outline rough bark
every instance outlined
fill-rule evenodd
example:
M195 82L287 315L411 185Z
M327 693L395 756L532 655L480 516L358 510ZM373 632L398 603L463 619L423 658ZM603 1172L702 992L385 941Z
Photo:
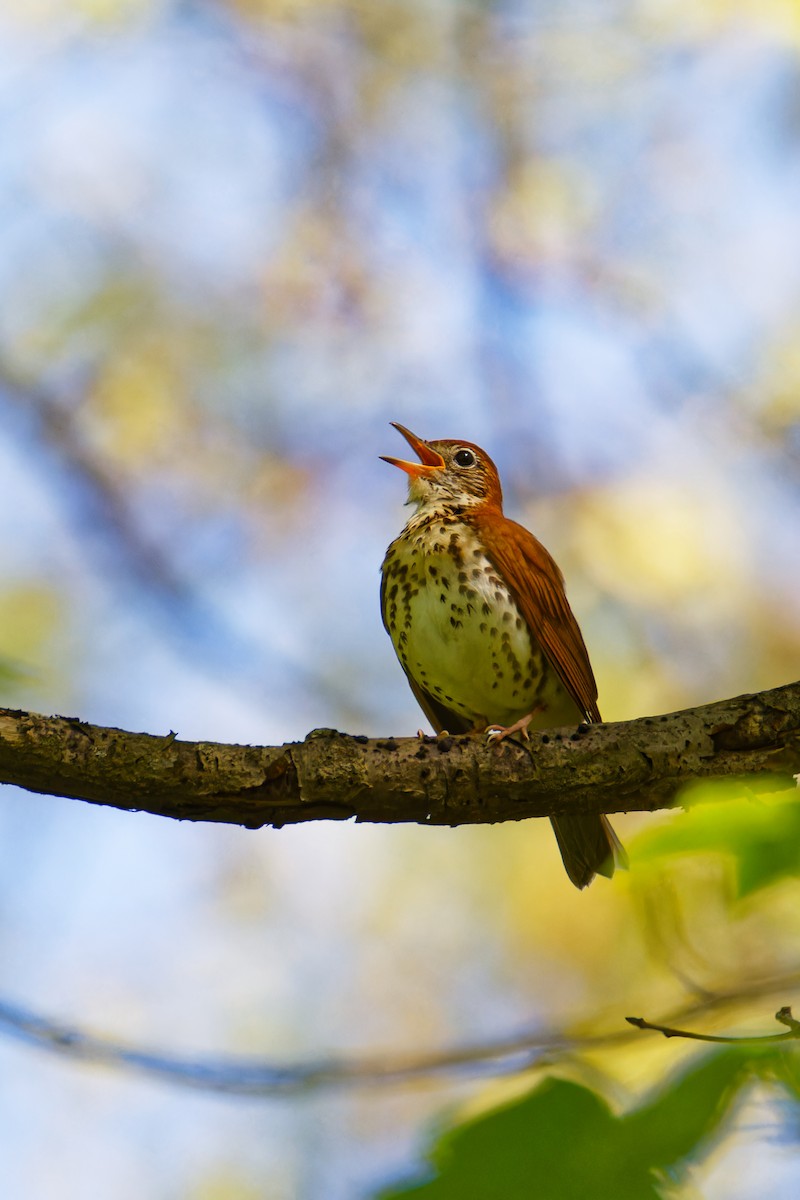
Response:
M741 778L751 790L792 788L800 766L800 682L672 714L533 734L529 743L510 739L493 748L480 736L370 739L329 730L313 730L303 741L274 748L181 741L172 733L165 737L94 726L75 719L0 709L0 780L32 791L74 798L133 811L142 810L172 818L224 822L251 828L323 819L441 824L488 823L573 812L613 812L670 807L685 783L696 778Z

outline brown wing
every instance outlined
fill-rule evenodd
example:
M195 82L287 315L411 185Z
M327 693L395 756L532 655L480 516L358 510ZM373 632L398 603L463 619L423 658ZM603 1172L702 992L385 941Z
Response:
M584 640L566 597L561 571L543 545L525 528L504 516L496 509L477 509L471 519L483 542L489 558L508 585L532 634L552 664L576 704L590 721L601 721L597 701L597 689Z

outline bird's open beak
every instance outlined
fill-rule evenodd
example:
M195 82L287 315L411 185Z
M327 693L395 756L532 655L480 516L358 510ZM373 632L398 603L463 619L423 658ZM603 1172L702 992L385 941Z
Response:
M404 471L412 478L428 476L443 468L445 464L443 457L429 446L426 442L398 423L390 423L400 432L420 459L419 463L407 461L387 456L380 456L382 460L394 465Z

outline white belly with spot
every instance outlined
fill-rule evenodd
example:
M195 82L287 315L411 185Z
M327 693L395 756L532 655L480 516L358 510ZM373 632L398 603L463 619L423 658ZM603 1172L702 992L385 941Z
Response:
M507 590L476 580L470 591L477 593L473 597L445 592L435 581L423 582L417 595L410 600L412 618L405 643L399 651L406 667L416 682L445 706L456 711L477 727L492 723L508 725L535 708L540 671L540 654L534 654L528 630ZM490 607L488 615L484 610L484 603Z
M471 527L460 523L411 521L401 537L389 548L384 566L386 580L385 613L397 654L409 675L420 688L477 728L491 724L508 725L538 709L533 727L545 728L582 719L578 709L531 635L507 587L481 552Z

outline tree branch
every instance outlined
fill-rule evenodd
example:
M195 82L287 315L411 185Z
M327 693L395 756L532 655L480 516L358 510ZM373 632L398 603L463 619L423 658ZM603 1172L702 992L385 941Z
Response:
M325 819L453 825L496 822L572 812L615 812L669 807L687 781L702 778L739 778L753 791L791 789L800 765L800 683L663 716L535 733L527 743L510 739L493 748L480 736L375 740L325 729L312 731L304 741L273 748L179 741L174 733L161 737L95 726L73 719L0 709L0 780L32 791L70 797L127 810L142 810L172 818L233 823L250 828Z

